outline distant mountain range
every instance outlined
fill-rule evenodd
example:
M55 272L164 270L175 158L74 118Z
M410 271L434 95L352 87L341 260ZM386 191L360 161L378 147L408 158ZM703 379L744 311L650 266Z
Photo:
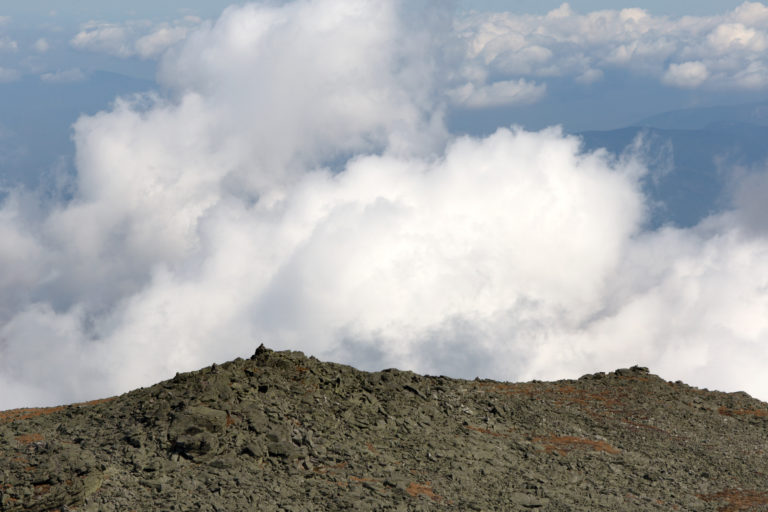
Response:
M743 105L699 108L670 111L641 120L632 126L615 130L578 132L586 150L605 148L612 153L620 154L631 149L633 141L640 135L645 144L642 153L651 171L644 184L648 195L653 201L651 223L653 227L669 223L684 227L694 225L707 216L731 206L730 196L734 180L742 172L755 172L765 168L768 157L768 103L753 103Z
M742 125L768 126L768 102L758 102L732 106L719 106L683 109L666 112L643 119L637 122L637 126L649 127L661 129L695 130L717 126Z

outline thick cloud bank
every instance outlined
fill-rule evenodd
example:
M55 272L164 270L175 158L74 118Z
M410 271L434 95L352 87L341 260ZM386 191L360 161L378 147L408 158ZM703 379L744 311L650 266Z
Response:
M640 363L667 377L768 398L768 243L748 192L740 193L737 208L689 230L644 231L645 201L638 183L645 170L636 160L580 151L580 142L554 128L535 133L505 127L486 138L452 137L441 124L443 106L454 92L441 89L447 76L444 37L452 21L429 7L403 16L399 3L377 0L306 0L279 7L248 6L228 9L215 24L203 25L163 57L161 77L170 93L121 101L111 111L80 119L75 126L78 172L74 183L61 185L75 196L52 204L22 190L7 191L0 216L0 408L81 400L117 393L217 361L250 354L260 341L277 348L291 348L370 369L397 366L427 373L517 379L568 377ZM758 172L748 179L764 183Z

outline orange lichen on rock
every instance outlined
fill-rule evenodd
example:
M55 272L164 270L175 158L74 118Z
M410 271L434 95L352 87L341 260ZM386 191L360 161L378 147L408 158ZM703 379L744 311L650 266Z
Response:
M471 384L482 391L500 393L510 395L514 395L527 394L532 396L541 392L535 386L530 383L513 383L489 381L478 381Z
M419 495L423 495L431 499L436 502L440 502L443 498L440 496L434 493L431 486L431 482L427 481L422 484L411 482L407 488L406 487L406 492L413 497L418 497Z
M51 485L46 483L42 484L37 484L33 486L34 490L34 493L37 495L45 494L49 493L51 489Z
M558 403L569 403L581 406L584 406L596 403L611 407L621 405L622 399L626 399L626 394L614 389L608 389L604 391L596 393L577 388L572 385L561 385L554 391L558 396Z
M599 440L593 440L571 436L550 436L546 437L536 437L532 441L543 444L545 449L549 453L554 452L564 456L573 449L583 447L590 448L595 451L600 451L612 454L618 454L620 451L606 442Z
M25 434L15 437L16 441L17 441L23 444L30 444L36 442L40 442L44 440L44 438L41 434L35 433L30 434Z
M732 512L756 510L764 510L764 506L768 504L768 493L761 491L755 491L739 489L726 489L717 493L705 495L698 495L704 502L710 502L717 501L725 502L727 503L718 509L719 512Z
M340 470L346 467L348 463L345 460L336 464L329 466L317 466L313 468L313 472L323 474Z
M359 477L351 476L349 478L350 481L361 483L364 482L378 482L378 480L374 478Z
M721 407L717 410L721 415L730 416L747 416L764 417L768 418L768 410L764 409L730 409L725 407Z
M111 397L102 399L68 405L58 406L43 408L27 408L15 409L4 411L0 411L0 424L13 422L50 414L64 410L70 407L79 407L96 405L108 402L116 399L118 397Z
M27 419L64 410L66 406L56 406L58 407L40 408L30 408L16 409L5 411L0 411L0 423L9 423L15 421Z
M597 392L590 392L569 383L558 383L552 386L545 387L531 383L510 383L488 382L484 381L473 383L478 389L491 393L500 393L510 395L527 395L532 398L534 397L553 401L559 405L575 405L581 408L589 408L597 405L602 409L612 410L621 408L629 398L628 393L621 389L611 388ZM638 377L625 377L629 379L641 379Z

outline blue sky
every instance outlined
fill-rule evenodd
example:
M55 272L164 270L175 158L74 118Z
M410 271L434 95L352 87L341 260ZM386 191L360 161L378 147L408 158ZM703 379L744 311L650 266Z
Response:
M671 380L768 398L768 200L768 6L763 2L651 2L621 5L605 2L458 2L458 11L445 2L378 0L307 0L237 5L223 12L225 2L72 2L27 2L4 6L0 20L0 408L72 402L123 392L184 371L249 354L260 342L370 369L396 366L424 373L512 380L567 378L639 364Z
M136 0L127 5L119 2L106 2L94 0L74 0L63 5L59 0L33 0L25 2L17 2L4 6L4 15L8 15L34 23L45 23L46 18L82 21L92 19L105 19L120 20L133 17L143 17L153 19L172 17L188 13L209 17L216 16L224 7L236 3L219 0L186 1L170 0L163 2ZM743 3L737 0L680 0L673 2L659 0L651 1L641 1L623 4L608 0L578 0L569 2L574 9L581 12L628 7L638 7L646 9L656 14L679 16L684 15L709 15L733 8ZM461 0L457 3L460 8L490 11L504 11L541 14L560 6L564 2L557 0Z
M172 18L186 14L192 14L208 17L215 17L226 7L235 2L215 1L175 1L157 2L142 0L128 3L116 2L101 2L93 0L77 0L64 4L57 0L40 1L36 0L28 2L15 2L4 7L4 14L19 20L29 26L40 25L59 22L68 24L74 22L78 23L94 19L117 20L124 20L134 18L161 19Z
M575 11L582 12L588 12L607 9L619 9L627 7L638 7L659 15L679 16L690 15L709 15L719 13L737 6L743 2L736 0L711 0L707 1L687 0L680 0L673 2L662 0L649 0L633 2L619 2L608 0L579 0L568 2ZM564 2L557 0L489 0L475 1L467 0L459 2L459 6L465 9L473 9L498 12L503 11L537 14L542 14L558 7Z

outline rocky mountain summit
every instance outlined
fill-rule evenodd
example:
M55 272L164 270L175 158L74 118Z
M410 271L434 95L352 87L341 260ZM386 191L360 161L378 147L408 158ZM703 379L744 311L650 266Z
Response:
M304 356L301 352L275 352L261 346L252 357L183 374L159 384L105 400L45 409L24 409L0 412L0 511L333 511L337 510L456 511L690 510L749 511L768 510L768 405L743 394L712 392L665 381L639 367L585 376L575 381L512 383L425 376L393 369L370 373Z

